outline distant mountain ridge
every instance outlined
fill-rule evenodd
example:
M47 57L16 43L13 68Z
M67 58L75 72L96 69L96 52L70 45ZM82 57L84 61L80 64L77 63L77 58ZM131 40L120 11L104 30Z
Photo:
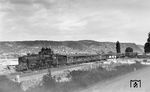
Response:
M27 53L38 53L42 47L48 47L52 48L52 49L55 53L64 54L75 54L82 53L91 54L102 53L106 53L111 51L112 52L116 52L116 43L114 42L100 42L91 40L87 40L71 41L45 41L37 40L35 41L10 41L0 42L0 54L16 54L23 55ZM142 46L139 46L134 43L121 43L121 52L124 52L127 47L132 47L134 51L135 52L142 53L143 51Z

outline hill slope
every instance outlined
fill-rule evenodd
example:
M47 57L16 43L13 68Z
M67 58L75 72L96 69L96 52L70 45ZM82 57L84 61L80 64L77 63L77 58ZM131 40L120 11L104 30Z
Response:
M16 54L23 55L27 53L38 53L42 47L51 47L55 53L66 54L85 53L93 54L96 53L100 53L104 52L106 53L110 51L115 52L116 50L115 46L116 46L114 42L100 42L89 40L81 40L79 41L22 41L0 42L0 54ZM132 47L135 52L139 52L140 53L144 51L137 45L133 43L121 43L121 51L124 52L126 47Z

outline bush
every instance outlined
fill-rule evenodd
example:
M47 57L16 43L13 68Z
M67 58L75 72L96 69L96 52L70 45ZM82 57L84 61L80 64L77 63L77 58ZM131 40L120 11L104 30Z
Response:
M129 47L128 46L125 50L125 53L133 53L133 48Z
M22 92L20 85L20 84L14 82L10 80L5 76L0 76L0 92Z

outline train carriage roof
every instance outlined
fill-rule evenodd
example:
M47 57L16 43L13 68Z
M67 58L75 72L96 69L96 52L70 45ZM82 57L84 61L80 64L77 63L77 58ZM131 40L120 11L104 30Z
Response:
M96 56L100 54L56 54L54 55L61 56L74 57L81 57L84 56L82 57L89 56Z
M70 54L66 56L71 57L80 57L93 56L97 56L99 54Z

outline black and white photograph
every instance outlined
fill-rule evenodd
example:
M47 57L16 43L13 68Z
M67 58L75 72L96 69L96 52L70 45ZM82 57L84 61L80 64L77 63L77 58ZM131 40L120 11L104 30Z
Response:
M150 0L0 0L0 92L150 92Z

